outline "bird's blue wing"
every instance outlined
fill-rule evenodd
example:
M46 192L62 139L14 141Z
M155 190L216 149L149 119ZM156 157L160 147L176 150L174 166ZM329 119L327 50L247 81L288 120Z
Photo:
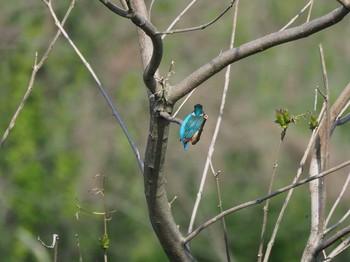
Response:
M187 123L191 117L192 115L193 114L189 114L183 121L180 127L180 131L179 133L180 139L182 142L185 137L185 131L186 127L185 129Z
M198 116L190 115L190 117L186 123L184 127L184 138L187 139L191 139L200 129L204 120L205 119L201 116Z

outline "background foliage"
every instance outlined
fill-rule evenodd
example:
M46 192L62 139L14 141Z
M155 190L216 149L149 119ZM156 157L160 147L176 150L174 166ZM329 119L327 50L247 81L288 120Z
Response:
M36 239L38 235L46 242L50 242L53 233L60 234L59 257L61 261L78 261L79 257L75 234L78 234L83 258L88 261L101 261L103 253L99 246L98 238L103 235L103 218L80 212L78 221L75 216L77 203L90 210L103 211L101 198L92 194L91 190L101 184L94 176L99 173L107 176L106 197L108 208L118 210L108 224L110 240L109 257L111 261L162 261L166 259L150 226L143 191L143 182L131 149L91 77L63 38L58 41L48 60L36 79L34 90L0 152L0 252L7 261L46 261L51 252L44 249ZM313 110L315 87L323 87L318 46L322 42L325 53L332 97L336 97L349 81L350 33L349 16L342 23L309 38L274 48L233 65L230 90L222 128L215 150L214 167L220 169L224 208L264 195L267 191L281 131L273 122L275 109L282 107L296 114ZM107 88L141 152L144 151L148 129L147 97L143 86L136 34L133 24L114 15L96 1L78 1L65 27ZM27 87L36 51L41 55L57 30L40 0L9 2L0 10L0 134L4 132ZM220 73L197 90L178 116L184 118L197 102L202 103L209 118L200 142L185 153L178 138L178 125L172 125L166 167L169 198L177 196L172 208L179 227L186 231L219 107L224 75ZM161 74L165 75L172 60L175 60L175 74L170 81L175 83L228 46L230 32L231 16L224 16L219 22L203 31L166 36ZM282 28L304 5L304 1L255 0L241 3L238 18L236 46ZM296 190L270 261L280 261L286 257L300 258L309 228L309 207L307 186ZM232 252L237 261L252 261L257 255L262 217L262 205L228 216L227 221ZM276 187L291 183L309 136L307 122L302 121L288 130L282 151ZM193 241L191 247L199 261L216 261L226 259L220 225L215 225ZM179 28L202 24L213 18L228 3L203 0L178 24ZM161 30L165 30L186 3L168 0L155 2L152 21ZM332 141L332 162L338 163L349 158L349 126L337 128ZM208 179L197 222L204 221L218 213L214 179ZM315 17L337 7L336 1L325 1L316 5L311 16ZM269 223L273 225L283 200L282 195L271 201ZM345 178L340 176L330 182L329 201L335 200L331 190L337 192ZM70 1L55 1L55 8L62 17ZM343 202L338 211L343 214L349 207ZM340 259L349 260L350 254L347 250Z

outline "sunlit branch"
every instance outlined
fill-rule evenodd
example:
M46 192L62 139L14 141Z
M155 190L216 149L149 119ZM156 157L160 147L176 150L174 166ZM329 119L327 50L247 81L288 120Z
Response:
M296 182L282 188L272 193L256 199L247 202L231 208L223 212L207 221L197 228L183 240L183 243L187 243L189 241L197 235L204 229L220 220L222 217L243 209L247 208L254 205L260 204L266 200L281 194L293 188L298 187L316 179L318 179L329 175L345 167L350 165L350 159L332 168L321 173Z
M233 63L251 55L262 52L272 47L295 40L307 37L335 24L341 21L350 11L342 7L340 7L321 17L304 24L280 32L276 32L258 39L252 41L232 49L223 52L175 85L170 87L166 98L170 103L174 103L187 94L192 90L220 71L224 68Z

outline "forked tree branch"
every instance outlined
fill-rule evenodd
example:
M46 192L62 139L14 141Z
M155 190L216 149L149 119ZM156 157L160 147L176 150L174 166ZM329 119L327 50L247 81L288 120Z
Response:
M252 41L232 49L223 52L175 85L170 87L166 95L166 99L170 104L174 103L190 92L192 90L217 73L230 64L231 64L244 58L266 50L272 47L285 43L307 37L333 25L341 21L349 12L346 8L342 6L321 17L304 24L283 31L277 32L271 34Z
M126 2L129 10L125 10L115 5L107 0L100 0L107 8L116 14L125 18L129 19L149 37L152 41L153 51L151 51L151 56L149 59L148 54L142 57L144 68L143 79L145 84L151 93L153 94L158 92L157 87L157 82L155 76L161 62L163 53L163 45L161 36L157 33L157 29L153 25L148 19L146 10L143 1L133 1L127 0ZM142 48L146 48L147 44L141 44ZM141 41L148 41L141 36Z

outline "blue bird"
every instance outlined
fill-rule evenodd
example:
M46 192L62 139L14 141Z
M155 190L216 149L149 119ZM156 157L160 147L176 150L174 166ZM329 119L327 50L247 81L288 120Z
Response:
M192 145L195 145L200 139L201 134L203 130L204 125L208 117L204 112L203 109L202 105L198 104L197 103L194 107L194 111L185 118L181 125L179 134L180 136L180 141L182 141L184 146L184 150L188 149L187 148L187 143L192 141Z

